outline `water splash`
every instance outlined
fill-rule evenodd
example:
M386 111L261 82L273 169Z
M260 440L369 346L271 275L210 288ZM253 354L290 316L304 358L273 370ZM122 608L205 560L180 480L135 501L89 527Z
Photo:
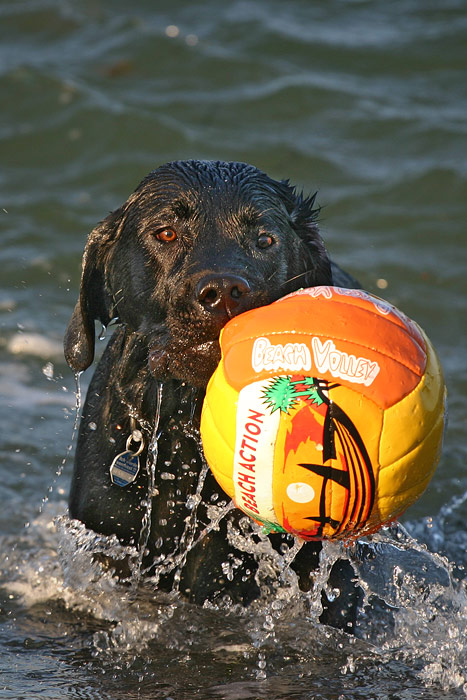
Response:
M256 636L254 645L258 652L256 676L256 680L264 680L268 677L267 670L267 664L268 658L267 647L280 643L276 635L276 623L284 614L285 610L301 597L301 592L298 585L298 580L295 573L290 567L304 543L296 537L291 547L284 545L282 555L276 560L279 567L278 586L278 593L287 591L287 595L275 595L272 600L266 603L264 610L261 614L263 618L262 625L256 630L260 632Z
M308 595L308 603L311 616L314 620L318 620L323 610L322 598L323 591L331 602L339 593L332 589L329 582L331 571L335 563L340 559L347 559L347 554L346 547L342 541L324 541L319 556L319 566L313 578L313 585Z
M179 542L175 550L171 553L162 557L160 561L150 566L145 573L151 572L151 582L156 588L161 577L175 571L172 592L178 595L180 581L183 568L186 562L187 557L192 548L205 537L209 530L208 527L204 529L202 536L195 541L198 523L197 518L198 505L202 502L201 494L208 471L208 465L204 463L199 475L195 494L188 497L191 500L189 509L190 513L185 522L185 526Z
M466 687L467 594L464 582L453 576L454 566L443 556L433 553L398 525L347 546L339 542L324 542L310 592L304 593L291 566L303 543L292 539L277 551L261 528L244 516L236 525L228 520L227 537L239 554L222 563L222 572L228 581L235 577L243 552L253 555L258 565L256 580L261 595L247 610L223 600L194 610L179 595L180 580L188 555L235 508L232 502L221 505L203 503L202 492L208 469L205 463L201 469L195 490L186 500L188 515L178 548L145 571L142 564L149 540L158 451L158 418L163 397L160 387L148 463L148 496L137 548L122 546L115 537L106 537L87 530L82 523L60 516L55 518L55 531L50 520L54 504L43 498L39 515L28 530L29 543L23 542L16 552L2 545L12 591L30 605L41 599L58 599L78 615L88 615L99 621L99 629L92 634L92 657L115 668L141 666L141 658L150 659L152 644L173 646L188 659L196 643L197 653L210 656L214 647L243 667L247 676L265 684L292 665L298 679L323 674L322 657L329 659L328 677L346 678L346 685L359 677L403 672L416 678L423 689L433 687L435 693ZM338 558L350 561L364 596L356 637L328 628L320 623L323 593L330 601L336 593L329 582L331 569ZM417 525L426 529L438 549L447 519L465 502L467 495L440 512L439 523ZM77 430L81 401L79 375L76 376L76 411L71 444L56 476L60 477ZM174 583L171 595L156 591L160 576L174 572ZM110 560L128 569L127 585L117 580L106 563ZM199 506L205 507L209 522L200 532ZM186 640L191 623L194 636L199 629L201 638ZM191 438L198 436L190 424L186 429Z
M188 497L189 501L186 506L189 506L190 514L186 521L184 530L180 539L178 556L174 557L175 573L173 587L173 591L178 593L183 569L188 555L193 547L198 526L197 519L198 508L202 500L201 494L208 471L208 465L204 462L198 480L197 486L194 494Z
M143 573L141 568L144 556L148 553L147 548L151 530L153 498L159 494L156 488L156 468L158 453L158 441L160 436L159 425L160 420L163 390L161 382L158 382L157 387L156 408L154 422L154 427L148 451L147 469L148 481L146 501L141 504L146 507L143 518L139 537L138 548L139 553L137 570L134 573L134 583L138 583Z
M349 554L349 558L356 572L359 584L364 589L365 597L358 633L360 637L378 646L385 654L413 665L426 685L437 684L446 689L467 684L467 648L465 642L467 635L467 591L465 580L457 582L453 576L453 565L443 556L428 551L426 547L418 542L400 525L396 524L379 532L370 539L357 542Z
M58 481L60 478L72 452L79 425L82 400L82 396L80 378L81 372L77 372L74 374L75 384L75 404L73 410L74 414L73 425L69 444L68 444L63 458L56 470L53 480L49 486L46 494L42 499L37 512L41 513L49 501L50 496L54 490ZM25 523L25 528L29 528L30 522Z
M259 526L244 518L237 526L229 525L229 540L242 551L253 553L259 562L257 580L262 594L247 610L223 601L200 608L187 604L179 595L158 593L153 579L138 578L138 586L125 584L114 578L105 561L130 562L129 571L138 572L139 550L121 545L115 537L106 537L87 530L82 523L57 514L65 505L49 503L32 525L13 558L3 542L2 549L8 556L9 590L30 606L41 600L59 600L80 619L88 615L94 618L91 655L103 668L141 668L142 659L149 667L164 645L188 659L192 653L215 667L225 657L246 676L266 684L293 668L293 678L345 680L346 689L366 678L387 690L395 677L403 687L434 688L427 697L460 697L451 693L465 685L467 607L465 585L452 579L450 562L417 543L401 527L392 527L348 547L335 543L325 543L310 593L300 591L296 575L290 566L302 543L292 541L277 552ZM335 560L346 556L354 568L359 585L364 589L365 599L355 637L318 623L322 592L331 593L328 576ZM210 509L211 522L206 529L215 528L232 508L232 504ZM187 533L186 543L201 544L203 532L192 542ZM375 692L360 697L383 698L385 693ZM180 551L169 564L181 566ZM395 688L394 697L405 696ZM216 660L211 656L216 648Z

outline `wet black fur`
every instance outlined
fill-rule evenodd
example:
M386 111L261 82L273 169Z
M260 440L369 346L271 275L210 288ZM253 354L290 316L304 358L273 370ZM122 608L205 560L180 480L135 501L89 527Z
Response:
M122 543L138 545L148 496L147 447L153 434L159 381L163 389L151 526L144 566L177 550L190 512L186 505L189 494L194 494L202 465L198 433L200 412L205 386L219 359L218 334L230 315L269 303L298 288L323 284L355 286L355 281L330 262L318 231L314 197L304 199L286 182L276 182L252 166L241 163L183 161L166 164L148 175L124 204L100 223L90 234L84 254L80 295L65 336L65 356L70 367L81 372L90 366L94 356L95 320L106 326L115 318L119 324L97 367L89 388L81 422L69 503L69 514L96 532L116 535ZM191 600L199 603L229 594L233 600L247 603L258 595L257 563L252 555L230 547L226 532L229 521L237 524L242 515L234 510L221 523L220 530L209 533L190 553L183 569L180 590ZM142 468L135 482L124 488L110 484L109 467L130 434L132 417L145 436L146 447L141 456ZM336 604L326 604L322 619L340 628L351 624L357 596L347 562L335 566L331 583L343 591ZM225 304L209 306L210 297L201 300L200 289L208 280L229 278L245 280L247 288ZM308 589L321 545L307 542L294 563L304 590ZM209 473L202 494L204 503L217 503L226 499ZM237 566L233 581L227 580L220 564L231 561ZM167 228L176 232L176 241L164 243L155 236ZM203 503L198 509L199 529L208 521ZM170 590L174 582L170 574L159 582L161 587ZM273 535L277 547L287 537Z

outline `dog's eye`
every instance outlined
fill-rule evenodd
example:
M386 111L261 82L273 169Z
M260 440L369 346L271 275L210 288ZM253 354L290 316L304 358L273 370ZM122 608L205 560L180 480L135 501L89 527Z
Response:
M271 235L266 234L262 234L258 236L257 243L257 247L261 249L264 249L269 247L274 244L274 240Z
M156 238L163 243L171 243L177 240L177 234L174 230L170 228L159 230L155 235Z

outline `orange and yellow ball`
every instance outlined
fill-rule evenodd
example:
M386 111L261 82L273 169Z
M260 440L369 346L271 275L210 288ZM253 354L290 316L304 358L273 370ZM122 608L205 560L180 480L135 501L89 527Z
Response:
M303 539L350 538L373 531L393 520L421 495L432 477L441 452L445 410L445 388L440 364L432 345L420 327L387 302L364 292L333 287L315 287L294 293L270 305L249 311L231 320L221 333L222 358L208 385L201 420L201 434L205 456L217 481L238 507L269 530L289 532Z

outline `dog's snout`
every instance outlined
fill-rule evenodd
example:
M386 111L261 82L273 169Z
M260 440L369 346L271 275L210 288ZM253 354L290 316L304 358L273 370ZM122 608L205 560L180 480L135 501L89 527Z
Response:
M199 280L196 286L196 296L197 300L202 306L206 310L213 313L226 313L229 317L235 314L243 304L245 297L251 290L249 283L242 277L235 275L227 275L220 274L205 276Z

